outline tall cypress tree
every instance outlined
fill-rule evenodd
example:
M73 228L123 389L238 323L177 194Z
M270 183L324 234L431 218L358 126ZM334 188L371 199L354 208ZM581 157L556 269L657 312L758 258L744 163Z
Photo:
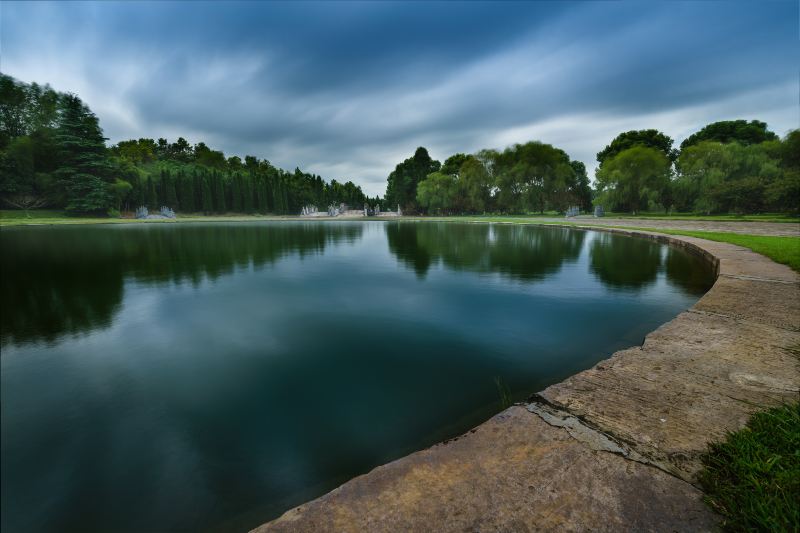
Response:
M249 213L253 212L254 208L253 190L253 186L252 181L249 176L245 176L243 180L243 185L242 189L243 195L243 208L245 212Z
M196 211L195 200L194 181L192 177L185 175L183 171L180 171L178 180L180 184L179 201L180 207L183 212L192 212Z
M224 213L226 210L224 188L223 181L221 175L214 170L213 177L213 185L214 203L214 207L218 213Z
M214 210L210 180L210 176L204 174L200 179L202 188L201 189L202 205L204 213L209 214L213 212Z
M60 118L55 138L59 153L60 165L54 174L64 191L67 211L81 213L104 211L112 204L107 182L110 172L110 167L106 153L105 139L99 126L98 119L78 97L69 94L64 96Z
M204 211L205 209L203 201L203 180L197 170L193 170L194 195L194 203L196 210L200 211Z
M241 187L241 179L238 173L232 176L231 181L231 211L238 213L242 212Z
M175 209L179 208L177 196L175 188L175 181L169 171L166 171L164 178L164 188L165 192L163 200L166 206Z
M155 182L151 177L147 177L147 182L148 196L147 203L149 208L155 210L159 209L159 198Z

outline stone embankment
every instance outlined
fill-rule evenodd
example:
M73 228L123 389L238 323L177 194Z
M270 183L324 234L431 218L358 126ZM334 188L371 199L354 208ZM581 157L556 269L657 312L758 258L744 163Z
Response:
M754 411L798 399L800 372L800 277L792 270L742 247L692 238L615 230L656 239L705 256L719 275L713 288L691 308L647 336L642 345L621 351L592 367L533 396L527 403L511 407L462 436L382 466L254 530L260 532L306 531L367 532L427 531L713 531L719 520L703 503L695 483L706 444L742 427Z

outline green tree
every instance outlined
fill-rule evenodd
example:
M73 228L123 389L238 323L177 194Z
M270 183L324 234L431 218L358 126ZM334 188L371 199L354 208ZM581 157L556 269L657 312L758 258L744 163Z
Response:
M765 195L768 186L782 178L779 160L771 155L780 147L774 143L764 143L744 146L736 142L725 144L714 141L704 141L682 150L677 166L679 175L675 183L676 204L680 210L707 213L751 213L763 210L766 202Z
M147 179L147 206L151 209L155 210L160 208L159 196L157 190L155 182L156 181L149 177Z
M106 179L110 171L104 138L96 117L76 95L65 95L55 141L59 149L60 166L54 173L65 193L67 211L77 213L86 213L104 211L110 206L111 200Z
M721 121L709 124L690 136L681 143L681 151L705 141L714 141L722 143L736 142L742 145L758 144L767 141L778 140L778 136L773 132L768 130L766 123L756 120L735 120L731 121Z
M577 161L571 161L570 164L574 172L575 179L572 191L572 195L577 206L586 211L592 210L592 192L588 175L584 163Z
M444 174L453 175L458 175L462 166L471 156L461 153L457 153L447 158L441 168L440 172Z
M226 208L224 186L223 180L221 175L215 171L212 174L211 180L213 199L214 210L218 213L226 213Z
M235 173L231 180L231 207L232 211L237 213L241 213L243 209L241 184L242 180L241 176Z
M457 178L452 175L444 174L440 172L435 172L430 174L418 184L417 191L417 204L424 209L431 212L450 212L458 210L459 198L459 186Z
M178 174L178 178L180 185L179 201L180 207L183 212L195 212L197 209L195 201L195 196L196 196L194 184L194 179L182 172Z
M782 142L779 154L780 166L783 174L767 185L766 198L769 205L773 210L797 213L800 209L800 130L796 129L787 134Z
M638 145L621 152L603 163L597 172L597 180L600 202L609 208L609 202L615 210L622 210L636 213L643 209L669 208L664 203L669 196L671 164L666 155L659 149Z
M533 211L543 212L548 208L563 210L569 203L569 193L568 184L575 179L568 155L563 151L548 144L534 141L527 143L513 146L496 155L492 164L495 177L495 183L498 189L497 198L498 207L505 211L523 213Z
M47 204L46 192L44 184L45 180L36 175L34 161L34 142L29 136L21 136L11 140L6 149L0 152L0 196L8 206L26 210L42 207Z
M132 191L133 187L130 182L117 178L110 184L109 189L114 199L115 207L118 211L122 210L123 203L127 201Z
M205 174L200 177L201 189L201 203L203 210L204 214L210 214L214 212L214 206L212 194L212 190L210 182L210 177Z
M677 151L673 149L673 139L661 132L655 129L647 129L645 130L632 130L620 134L612 140L613 141L597 154L597 160L601 165L607 160L611 159L621 152L635 146L646 146L659 150L673 162L677 159Z
M170 172L166 171L162 178L162 187L164 192L163 197L163 201L166 206L175 209L179 209L178 199L175 186L175 181Z
M459 170L459 179L465 202L465 209L470 212L479 213L485 212L489 207L491 199L491 190L493 185L493 181L485 165L475 157L471 156L464 161Z
M412 212L416 210L417 184L430 174L439 170L441 166L439 162L432 159L424 147L419 147L415 152L414 156L397 165L388 178L385 199L388 205L401 205L405 211Z
M27 98L25 85L18 82L13 78L6 75L0 74L0 148L5 147L10 140L16 137L22 136L27 133L26 114L26 108Z

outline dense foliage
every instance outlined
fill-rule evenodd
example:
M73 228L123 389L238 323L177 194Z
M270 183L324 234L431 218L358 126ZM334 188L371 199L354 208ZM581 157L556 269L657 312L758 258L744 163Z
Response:
M202 142L192 145L182 137L170 143L165 138L128 140L107 148L97 117L76 95L59 93L47 86L23 83L0 73L0 205L24 209L48 207L75 213L114 213L142 206L156 209L163 205L182 212L296 214L309 203L321 207L344 202L354 207L380 202L389 209L399 206L407 213L419 212L437 214L562 212L575 205L586 213L596 204L615 212L680 212L709 214L778 212L797 213L800 208L800 130L792 131L782 140L761 121L734 120L711 123L687 138L676 151L671 137L655 129L624 131L599 152L594 191L591 187L585 166L557 147L534 141L498 150L486 149L473 154L456 153L440 164L421 146L389 174L385 198L369 200L355 183L326 182L319 176L296 169L289 173L253 156L229 157Z
M625 132L620 134L607 146L597 154L597 160L601 165L606 161L613 158L621 152L636 146L646 146L660 151L672 161L674 162L678 155L677 151L673 147L673 139L658 130L652 129L647 130L634 130Z
M220 151L213 150L201 142L193 146L181 137L171 144L165 139L143 139L124 141L107 149L97 117L77 96L57 92L47 86L22 83L0 73L0 203L22 209L45 207L62 208L71 213L105 213L145 206L156 209L162 206L185 212L224 213L298 213L303 205L312 204L322 207L341 202L360 207L367 199L360 188L351 182L323 181L321 177L300 171L287 172L253 156L228 158Z
M748 122L744 120L734 120L732 121L721 121L710 124L685 139L681 144L681 150L705 141L714 141L724 143L736 142L743 145L759 144L768 141L778 140L778 136L773 132L768 130L766 123L755 120Z
M413 201L404 204L407 210L419 209L431 213L479 213L490 211L521 213L535 211L542 212L552 210L563 211L574 204L588 210L591 206L591 190L585 167L581 162L571 160L565 152L550 145L538 142L530 142L525 144L511 146L503 151L484 150L474 155L456 154L447 159L442 166L419 181Z
M388 177L385 201L389 206L399 205L408 210L413 211L416 207L417 185L430 174L439 170L441 165L439 161L432 160L425 148L419 146L413 156L398 164Z
M710 124L691 136L676 150L670 137L655 129L628 131L620 134L598 153L595 188L591 189L585 166L556 147L536 141L512 146L502 151L483 150L475 154L458 153L447 159L443 165L431 160L425 148L419 148L415 156L402 162L389 177L387 196L408 210L435 214L564 212L573 205L587 213L595 204L615 212L679 212L705 214L741 214L771 212L797 213L800 208L800 131L794 130L781 140L762 122L738 120Z

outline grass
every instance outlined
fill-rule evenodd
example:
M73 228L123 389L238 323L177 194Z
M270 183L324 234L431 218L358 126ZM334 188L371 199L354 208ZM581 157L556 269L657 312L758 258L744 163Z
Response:
M208 216L200 214L179 214L177 219L148 219L144 220L101 217L87 217L69 216L60 211L44 210L33 210L28 213L17 210L0 210L0 226L77 224L77 225L94 224L145 223L160 223L229 221L276 220L295 217L286 217L270 215L229 214Z
M699 481L706 495L706 502L724 517L723 529L727 531L800 531L800 402L755 414L742 430L729 434L724 442L712 444L702 459L704 467L699 476Z

